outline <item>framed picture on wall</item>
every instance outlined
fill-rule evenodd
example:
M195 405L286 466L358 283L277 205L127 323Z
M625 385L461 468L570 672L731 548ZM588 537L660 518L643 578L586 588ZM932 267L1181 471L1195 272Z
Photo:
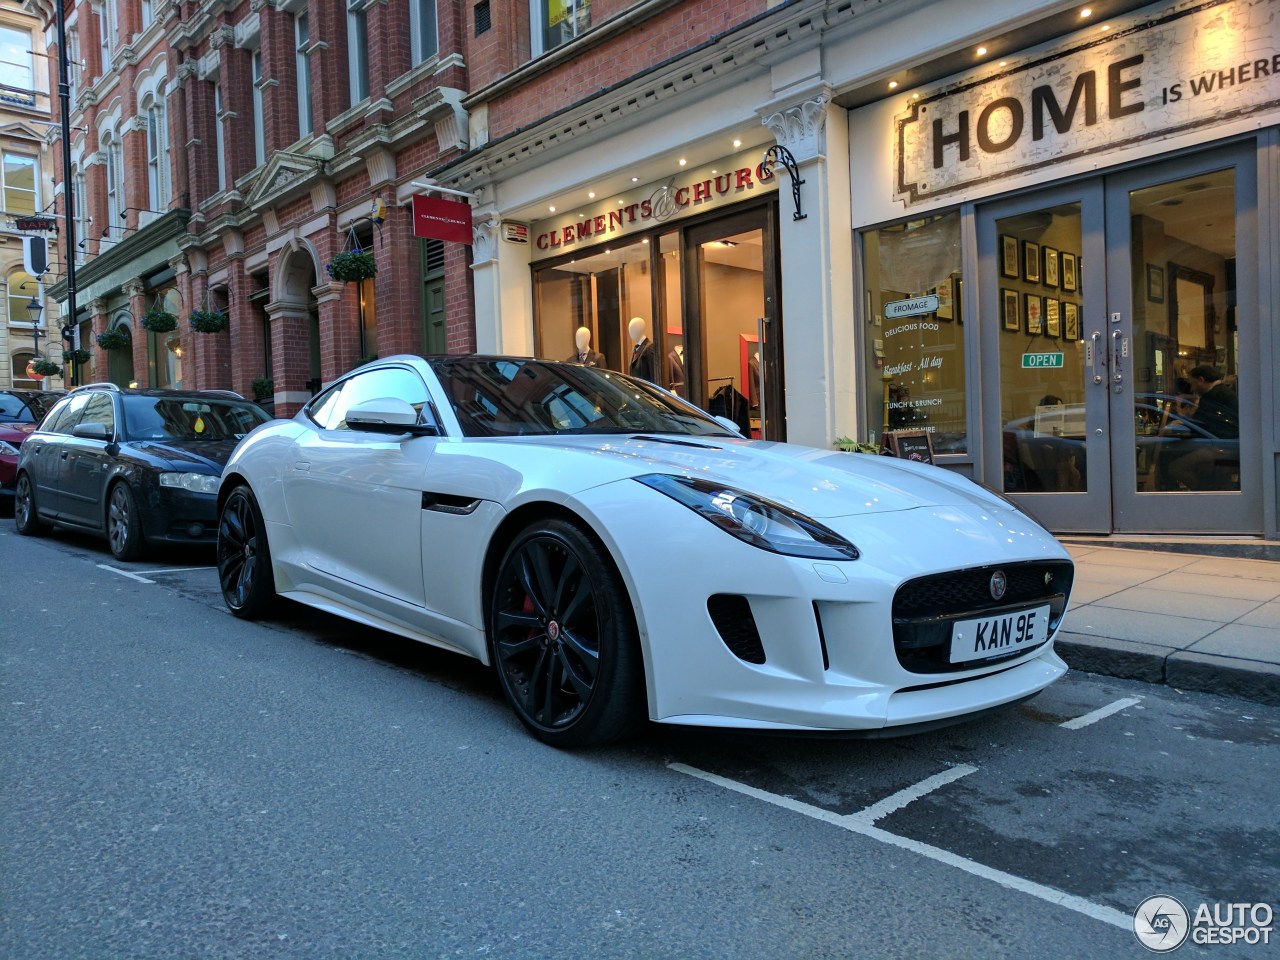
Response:
M1061 337L1061 302L1056 298L1046 298L1044 308L1044 323L1046 336L1057 338Z
M1028 282L1037 283L1041 280L1040 257L1040 245L1031 241L1023 241L1023 255L1024 279Z
M1076 303L1067 301L1063 305L1063 337L1069 341L1075 341L1080 339L1079 318L1079 308Z
M1017 238L1009 235L1001 235L1000 240L1000 271L1002 276L1016 279L1020 277L1019 258L1019 246Z
M1018 291L1009 289L1002 289L1002 313L1004 329L1016 332L1021 329L1021 322L1019 304L1020 299Z
M938 297L939 302L936 315L939 320L945 320L949 321L954 319L954 305L953 280L949 278L933 289L933 293Z
M1059 250L1045 246L1043 250L1043 283L1047 286L1053 288L1059 287Z
M1066 292L1075 292L1077 288L1077 262L1076 255L1068 252L1062 252L1061 289Z
M1043 303L1040 295L1027 293L1025 297L1024 313L1026 320L1026 332L1034 336L1043 334Z
M1165 299L1165 273L1162 267L1152 264L1147 264L1146 271L1147 299L1152 302L1163 303Z

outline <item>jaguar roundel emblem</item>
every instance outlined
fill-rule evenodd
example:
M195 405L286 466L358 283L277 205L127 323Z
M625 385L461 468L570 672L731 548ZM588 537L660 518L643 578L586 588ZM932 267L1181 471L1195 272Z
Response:
M992 598L997 601L1003 598L1007 589L1007 577L1003 571L997 571L991 575L989 583L989 590Z

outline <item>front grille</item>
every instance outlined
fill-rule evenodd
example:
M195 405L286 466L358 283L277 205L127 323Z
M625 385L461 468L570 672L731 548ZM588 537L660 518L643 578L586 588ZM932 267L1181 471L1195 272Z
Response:
M739 659L754 664L762 664L767 661L759 633L747 598L740 595L716 594L708 599L707 606L711 619L727 648Z
M909 580L898 589L893 602L893 628L895 652L903 669L922 674L952 672L995 665L1025 655L1025 649L990 658L957 663L949 662L952 626L955 622L986 614L1010 611L1046 603L1050 605L1049 636L1056 630L1065 611L1073 580L1074 566L1068 561L1033 561L971 568ZM991 576L999 569L1007 578L1006 594L999 600L993 600L990 591Z

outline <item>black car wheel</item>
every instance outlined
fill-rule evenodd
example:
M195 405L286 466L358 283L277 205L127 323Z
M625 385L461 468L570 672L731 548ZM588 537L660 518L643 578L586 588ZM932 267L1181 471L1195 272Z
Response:
M126 482L119 482L110 491L107 513L107 533L109 545L114 556L120 561L130 561L138 559L142 555L145 546L141 522L133 495Z
M38 515L34 488L27 473L21 473L17 479L15 491L14 512L16 528L19 534L26 536L35 536L43 534L47 528L40 520Z
M563 747L601 744L623 737L641 721L644 696L643 671L633 615L624 586L607 552L575 526L559 519L530 525L515 538L502 558L493 587L488 622L492 657L506 697L525 726L545 743Z
M247 619L261 618L268 613L276 598L269 548L262 516L254 498L247 486L238 486L227 498L219 518L217 544L217 567L224 601L235 616Z

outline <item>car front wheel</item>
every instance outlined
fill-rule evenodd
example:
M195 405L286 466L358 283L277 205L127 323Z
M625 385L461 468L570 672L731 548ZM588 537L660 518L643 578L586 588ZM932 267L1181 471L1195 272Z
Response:
M107 532L109 544L113 554L119 561L131 561L140 558L144 548L144 542L140 519L132 492L126 482L119 482L112 488L109 498L107 517Z
M26 536L37 536L45 532L46 528L38 516L34 488L28 475L24 473L18 476L15 491L14 512L16 528L19 534Z
M608 743L629 733L640 723L644 701L643 670L633 613L624 587L612 561L603 548L572 523L550 519L524 529L506 550L494 581L488 619L491 653L505 695L524 725L542 741L560 748Z
M261 513L249 488L243 485L235 488L227 498L219 517L217 543L217 565L222 594L226 604L235 616L246 619L257 619L265 616L273 605L276 597L269 547Z

